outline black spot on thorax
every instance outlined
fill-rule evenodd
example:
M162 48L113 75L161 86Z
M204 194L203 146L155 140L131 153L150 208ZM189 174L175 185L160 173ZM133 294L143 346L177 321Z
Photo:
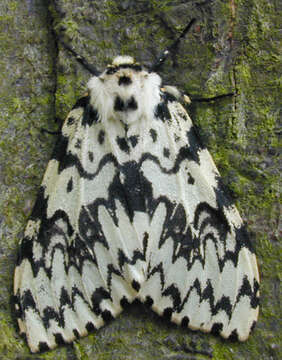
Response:
M115 99L114 106L114 110L117 111L124 111L124 108L125 106L124 102L118 95Z
M134 97L132 96L127 100L123 100L118 95L115 99L114 106L114 110L120 112L131 110L137 110L138 106L138 105Z
M127 109L132 110L137 110L138 106L138 105L134 97L132 95L131 97L127 103Z
M118 84L121 85L127 86L131 84L132 82L131 78L127 76L121 76L118 81Z

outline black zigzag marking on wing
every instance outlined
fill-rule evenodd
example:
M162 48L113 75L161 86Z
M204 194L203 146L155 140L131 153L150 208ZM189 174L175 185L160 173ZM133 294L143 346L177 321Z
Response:
M83 294L77 287L73 286L71 290L71 295L63 286L59 298L59 304L58 311L53 307L48 306L44 308L42 315L37 308L36 304L36 300L33 296L31 290L26 290L21 297L18 293L17 299L19 299L21 306L21 311L20 318L24 318L24 314L27 310L31 309L37 313L41 318L45 328L48 329L51 325L51 321L55 320L60 327L64 328L66 319L64 313L65 309L69 308L75 312L74 304L78 299L83 302L86 306L98 316L101 315L101 310L99 306L101 302L105 299L111 299L110 293L103 288L101 289L97 288L93 293L91 299L91 303L86 301ZM73 340L79 337L79 333L77 329L73 328L74 334ZM91 323L89 321L86 325L91 327Z
M223 295L216 303L214 298L213 291L210 281L202 288L199 281L195 280L192 286L187 290L186 295L180 303L181 296L177 287L178 286L172 285L165 289L165 273L161 262L156 266L148 271L148 279L156 273L159 273L160 281L162 288L162 296L167 296L171 297L173 305L173 311L181 312L183 309L192 291L196 289L200 302L206 300L209 302L212 313L212 315L216 315L219 311L224 310L230 319L231 318L233 306L229 297ZM190 254L193 249L193 254L197 251L202 243L203 245L205 254L205 245L208 238L191 239L191 232L189 227L186 234L181 232L177 234L173 233L173 225L170 217L169 219L169 226L165 220L163 233L166 233L166 239L173 239L174 243L174 251L172 260L172 264L181 256L186 260L187 268L187 275L192 268L197 259L200 261L204 267L205 261L205 257L199 253L190 260ZM251 307L256 309L259 303L258 291L259 285L255 279L249 280L245 275L241 288L239 289L235 305L239 302L241 297L248 296L250 300ZM216 254L220 269L222 271L227 260L232 260L236 267L239 253L242 248L240 244L235 248L234 252L227 251L223 259L219 257L217 251ZM218 239L213 239L216 249ZM160 247L166 242L163 238ZM166 232L167 227L169 229L167 233ZM176 252L176 248L178 248L177 255ZM253 280L253 284L249 283ZM185 227L182 222L182 227Z
M179 171L181 162L186 159L198 162L200 157L194 155L203 148L199 146L181 147L170 170L162 167L158 158L148 153L143 154L139 162L131 161L120 165L112 154L107 154L100 160L97 170L93 173L88 173L83 167L76 155L67 152L68 140L65 136L60 137L55 153L56 160L60 161L60 171L74 165L82 178L93 179L98 176L103 167L109 163L113 164L116 169L116 174L110 186L107 199L102 198L94 199L92 203L80 209L78 233L74 234L74 230L71 225L67 213L58 209L51 218L47 218L48 197L44 197L44 187L41 187L31 218L32 222L40 220L40 228L32 238L24 237L22 244L18 264L27 258L32 268L34 277L38 275L39 270L43 268L48 278L52 279L52 267L54 255L58 251L69 256L64 256L64 267L66 274L72 265L82 274L84 262L88 260L97 267L97 260L94 253L95 243L99 241L108 251L111 247L104 234L99 219L99 207L105 207L114 223L118 227L119 220L116 211L116 200L122 205L132 223L135 212L140 211L147 213L151 219L159 205L163 204L166 209L166 214L161 235L158 246L162 248L168 239L173 239L173 253L172 264L180 257L185 258L188 274L195 261L199 261L204 268L206 247L209 240L214 243L220 271L224 268L226 261L231 260L236 267L240 251L244 247L251 249L243 226L236 229L236 243L234 251L226 250L227 237L230 232L230 226L222 210L230 206L229 200L225 200L222 187L216 192L217 200L217 209L204 202L199 203L194 214L193 225L199 234L197 238L192 233L183 205L174 203L165 195L158 198L153 198L153 191L151 181L145 177L140 169L145 161L151 161L156 164L160 172L167 174L175 174ZM143 238L143 251L135 250L130 258L121 248L118 254L118 269L109 263L105 287L96 288L91 297L91 303L85 300L83 295L77 287L72 287L71 294L63 287L61 291L59 311L46 307L42 316L42 320L46 329L50 326L50 320L55 320L61 328L65 326L64 309L67 305L75 312L74 305L77 298L81 298L94 313L106 320L111 319L111 312L102 311L101 304L103 300L111 299L112 275L123 277L123 267L127 264L134 265L139 260L146 261L147 239ZM181 295L176 285L171 285L166 288L165 271L161 262L153 268L148 264L148 279L155 274L159 274L162 291L162 296L171 297L172 307L163 310L169 316L173 311L178 312L182 311L192 291L196 290L200 302L205 300L209 302L212 315L216 315L221 310L225 311L229 318L232 316L232 305L230 299L224 295L216 302L210 280L203 286L198 279L186 290L186 296L181 300ZM236 303L244 296L250 298L252 308L258 307L258 284L255 279L253 285L245 275L242 285L237 294ZM36 301L30 290L26 290L21 296L17 292L15 302L19 307L18 316L23 319L25 311L31 308L37 313ZM33 257L33 244L37 241L42 246L42 257L38 260ZM224 245L224 256L219 256L218 242ZM61 239L49 250L52 239L57 236ZM140 288L140 284L133 280L131 285L137 292ZM47 253L51 259L48 267L44 259ZM61 221L67 229L67 233L58 225ZM79 336L78 331L74 328L74 337ZM88 328L94 328L94 324L89 323ZM221 324L213 328L220 330ZM67 240L72 236L73 240L71 243ZM57 342L63 340L58 335ZM203 247L203 254L198 250ZM183 322L189 323L189 318ZM192 251L194 256L189 258Z
M235 267L237 266L240 251L244 246L251 251L248 246L249 242L245 239L241 241L237 234L246 234L244 224L236 230L236 243L234 251L227 250L227 243L230 232L230 226L225 216L222 208L215 209L205 202L199 203L195 211L193 223L194 228L199 231L199 236L192 235L191 228L187 223L187 218L185 210L181 204L175 205L171 204L169 199L161 200L165 204L167 212L163 227L162 233L159 244L159 247L163 246L167 239L172 239L174 243L174 248L172 262L175 262L177 258L182 257L187 261L187 272L191 269L196 260L200 262L204 268L205 262L205 254L208 241L212 241L215 245L217 261L221 272L227 260L231 260ZM219 254L219 244L224 245L223 258ZM201 246L203 249L203 255L199 250ZM193 252L192 262L190 259L191 252ZM207 234L205 228L209 229Z
M236 299L236 303L239 303L241 297L248 296L251 300L251 307L255 309L256 308L258 307L259 303L259 298L258 294L259 288L259 284L256 279L253 280L253 284L250 284L250 282L246 275L245 277L244 275L243 282L243 283L240 288ZM254 290L251 289L253 288Z
M59 173L68 168L74 166L78 170L80 177L86 178L90 180L94 179L105 165L111 162L116 166L119 166L116 158L113 154L109 153L104 156L100 161L97 169L94 173L90 173L85 170L81 162L77 156L73 153L67 152L68 144L68 138L61 136L55 148L53 158L59 162ZM182 146L179 150L176 156L175 163L171 169L167 169L163 168L160 164L160 160L155 156L149 153L145 153L142 155L141 162L139 162L140 167L144 161L150 160L157 164L162 172L166 174L173 174L177 173L180 167L181 163L185 160L195 161L199 164L199 159L195 155L188 146Z
M200 203L195 212L194 222L195 229L199 229L199 238L192 237L191 228L187 227L185 210L182 205L178 205L172 204L168 198L164 196L158 199L153 199L152 194L152 190L148 181L139 172L140 165L130 163L126 163L123 168L131 168L128 172L120 167L120 171L135 180L127 186L137 189L143 188L140 184L146 184L147 190L141 192L143 199L139 200L137 196L128 197L128 189L125 181L122 185L119 181L120 191L118 191L115 185L112 192L110 190L110 200L117 199L121 200L120 192L122 192L126 199L122 203L130 218L132 217L135 211L145 211L152 216L153 212L161 202L165 204L167 210L167 214L164 223L162 235L160 240L159 247L163 245L168 238L172 238L175 244L172 263L180 256L184 257L187 262L187 271L191 269L196 260L200 260L203 266L205 265L205 257L206 245L209 239L213 241L216 249L218 249L218 241L224 245L224 258L219 257L217 250L217 258L220 270L222 271L226 261L231 260L235 266L237 266L239 253L243 246L249 242L244 242L236 241L236 246L234 251L227 250L226 245L227 237L230 233L230 226L225 216L222 208L215 209L206 203ZM207 228L216 230L215 236L210 230L206 235L205 230ZM204 254L200 254L199 249L201 244L204 250ZM191 251L195 254L190 262L189 258ZM111 204L107 203L108 209L115 205L113 202ZM158 159L154 160L150 155L151 160L158 164ZM237 230L239 234L243 232L242 228ZM143 204L142 207L139 206L140 200ZM216 309L220 305L212 305ZM228 300L222 300L225 305ZM202 222L199 220L204 214ZM251 287L248 287L249 296ZM247 295L247 290L242 292ZM143 159L139 162L142 164ZM176 255L176 247L178 249ZM118 219L113 220L118 221Z
M92 173L87 172L84 168L82 164L82 163L77 156L77 155L70 153L65 153L65 154L63 158L65 159L59 163L59 167L58 172L60 173L64 170L70 167L74 167L76 168L78 172L80 177L85 179L92 180L97 176L98 176L102 168L106 165L110 163L113 163L117 167L118 163L115 156L114 155L110 153L104 156L100 161L98 167L96 171Z
M165 296L171 298L172 306L171 310L174 312L181 313L191 294L195 290L196 290L200 303L206 300L210 306L212 316L217 315L220 311L224 311L231 320L233 307L240 301L241 297L248 296L250 300L251 308L256 309L259 304L258 289L259 285L254 279L253 290L249 281L246 276L244 277L243 284L239 290L235 304L233 304L228 296L223 295L219 300L215 301L214 292L210 279L203 288L197 278L192 285L186 290L186 295L182 298L179 290L177 286L173 284L165 288L165 277L162 263L160 263L149 272L148 279L157 273L159 273L159 277L162 287L161 296Z
M112 209L111 215L114 214L115 206L115 199L120 200L124 207L129 217L132 221L135 211L147 211L150 215L154 211L155 205L160 201L152 198L152 188L150 182L141 174L140 169L143 162L149 160L157 164L160 171L166 174L171 174L176 173L179 169L181 161L185 159L185 152L180 151L171 169L166 169L161 166L158 158L146 152L142 157L138 164L132 161L119 166L117 174L109 188L109 200L100 199L100 204L104 204L107 209ZM195 213L194 225L196 229L200 229L200 234L204 232L205 227L209 226L216 229L220 235L222 241L224 242L229 231L229 226L222 209L222 202L224 206L226 203L222 200L223 196L221 193L221 197L218 202L218 209L214 209L206 203L199 204ZM169 218L169 222L164 228L163 234L169 228L171 238L175 239L175 243L186 247L186 254L191 243L198 244L200 240L194 239L191 241L191 234L189 228L185 234L184 229L186 226L186 218L184 209L177 209L181 214L178 221ZM231 259L235 265L237 264L238 254L242 246L247 246L250 242L246 240L246 233L242 227L236 230L238 236L238 240L242 240L236 242L236 251L232 252L226 251L224 259L218 259L221 269L227 259ZM98 169L92 176L97 176L105 164L112 161L116 167L118 163L110 156L106 155L100 162ZM213 239L217 248L216 239L211 232L203 240L204 246L208 239ZM182 231L174 231L174 224L180 225L182 220ZM97 213L90 206L89 208L93 218L97 217ZM199 226L199 218L203 212L205 219ZM114 224L118 224L118 219L113 215ZM121 183L119 174L123 175L125 180ZM97 239L101 238L101 234L98 230L96 237ZM169 199L166 199L166 208L169 209ZM199 258L204 264L204 259ZM186 155L189 159L189 151ZM177 217L177 213L173 216Z
M207 281L207 285L202 289L199 279L196 279L192 285L187 289L186 296L181 301L181 295L178 288L174 285L171 285L162 292L162 296L167 296L171 298L173 306L172 305L172 310L179 313L182 311L189 298L195 289L199 298L199 304L206 299L209 303L210 307L212 316L215 316L219 312L223 310L228 316L230 320L232 313L233 305L228 297L223 295L218 301L215 301L213 292L213 288L210 281Z
M186 160L194 161L194 156L191 152L189 148L190 147L185 146L180 148L176 156L175 162L174 162L173 166L169 169L167 169L161 166L160 161L158 157L153 155L150 153L144 153L141 158L140 162L140 166L144 162L149 160L158 165L159 168L162 173L167 174L176 174L179 170L181 163Z
M119 220L115 215L115 200L118 199L123 205L131 221L132 221L135 211L144 211L151 215L160 201L164 202L167 209L167 218L164 225L163 233L160 243L164 242L166 238L171 237L175 242L175 248L180 243L183 249L182 254L187 253L187 250L195 250L200 239L192 239L190 228L186 231L186 218L184 209L179 205L173 217L171 212L176 208L170 204L169 199L164 196L160 199L153 199L153 195L151 183L141 174L140 169L143 162L149 160L155 163L161 172L168 174L176 173L179 169L180 163L185 157L181 151L171 169L166 169L161 166L158 158L148 153L144 154L138 164L132 161L118 167L117 162L113 156L109 154L104 156L99 163L98 170L93 174L86 174L81 167L80 173L83 173L86 178L93 178L98 175L101 170L107 163L112 162L119 169L112 183L109 188L109 196L108 200L102 199L96 199L98 205L103 205L107 208L117 226ZM61 236L65 236L64 232L58 228L55 224L57 220L61 219L67 224L69 237L73 231L66 213L60 210L56 211L50 220L46 218L46 213L48 198L44 199L44 189L42 188L39 193L31 218L35 220L41 218L41 224L38 236L39 241L47 247L50 241L50 237L56 233ZM194 223L195 228L200 230L200 234L204 232L205 227L209 226L216 229L220 235L220 240L223 244L229 231L229 226L221 207L214 209L206 203L200 203L196 209ZM107 243L102 233L98 222L95 226L90 218L86 210L82 208L79 222L80 226L80 234L83 234L83 238L88 247L92 249L96 241L102 242L106 247ZM241 239L246 239L246 232L241 228L236 230L240 241L236 241L236 249L234 252L226 251L223 259L218 258L221 269L227 259L232 260L235 265L237 264L238 254L242 246L248 246L249 242ZM26 253L30 260L32 254L31 243L31 239L24 239L21 253ZM97 206L89 205L88 209L92 219L97 218ZM213 237L213 233L208 233L202 240L204 247L208 239L212 239L217 247L217 239ZM201 224L198 223L202 212L205 219ZM91 237L87 236L85 231L90 228L91 224ZM125 180L121 183L119 174L123 175ZM41 266L40 262L37 266L35 263L33 269L37 269ZM204 259L199 256L198 258L204 265ZM181 248L178 252L178 257L181 253ZM191 244L194 244L194 249L191 248Z
M56 142L51 159L57 160L59 164L58 172L60 173L64 170L70 167L75 167L81 177L91 180L97 176L103 166L112 161L116 167L118 163L114 155L110 153L105 155L100 161L97 171L94 173L90 173L86 171L77 155L68 151L69 142L69 138L61 134ZM182 161L187 160L194 161L199 164L199 152L204 148L202 146L196 137L194 129L192 127L187 134L187 137L189 141L189 146L184 146L180 148L177 154L174 166L169 170L159 167L163 172L169 174L177 172ZM142 156L142 161L145 161L149 159L156 163L160 166L159 158L148 153L144 153ZM89 104L84 105L84 114L82 118L89 117L88 112L94 112L96 121L98 117L96 109L87 111ZM165 107L169 113L167 106L167 99L159 106ZM158 113L156 116L159 117Z

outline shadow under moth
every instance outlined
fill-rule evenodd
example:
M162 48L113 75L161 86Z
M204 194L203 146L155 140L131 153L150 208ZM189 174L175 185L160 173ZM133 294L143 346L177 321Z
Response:
M176 88L162 85L162 81L156 70L163 62L170 51L166 50L152 69L146 69L128 56L119 56L101 73L92 69L93 76L88 83L88 94L77 101L65 120L50 160L21 244L14 279L14 299L20 334L25 335L32 353L54 348L59 344L71 342L102 326L109 320L121 313L125 305L138 299L173 322L195 330L217 333L226 338L246 340L257 319L259 278L256 259L240 216L233 203L225 193L218 171L208 151L198 138L190 118L180 102L181 94Z

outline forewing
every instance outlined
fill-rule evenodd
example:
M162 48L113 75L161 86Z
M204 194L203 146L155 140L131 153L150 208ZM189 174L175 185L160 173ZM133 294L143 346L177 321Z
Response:
M152 183L154 197L160 201L156 208L158 221L151 228L149 245L147 262L148 266L147 280L139 294L140 299L151 305L158 314L166 316L174 322L196 330L218 333L225 338L231 337L246 340L258 317L258 272L256 260L245 228L237 210L225 192L220 176L208 151L199 141L194 127L184 108L173 99L166 99L159 107L157 114L158 134L160 157L147 159L142 163L142 170L146 178ZM154 237L154 228L158 234L161 225L160 239Z
M58 344L71 342L76 338L85 335L94 328L99 328L106 321L120 313L122 301L131 302L137 294L125 278L126 259L120 260L119 252L128 253L119 233L118 220L126 227L129 219L112 199L109 189L118 173L118 164L106 137L105 131L97 113L89 103L89 97L83 97L76 105L67 117L49 163L32 213L27 225L20 249L14 280L15 305L21 334L25 334L31 351L35 352L55 348Z

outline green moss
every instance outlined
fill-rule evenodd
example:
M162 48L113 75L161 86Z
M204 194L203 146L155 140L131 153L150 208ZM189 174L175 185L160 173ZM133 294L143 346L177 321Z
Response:
M74 349L77 360L90 360L90 359L87 354L87 350L86 352L84 345L79 342L75 341L77 342L74 342ZM95 346L93 342L93 344L93 349Z
M277 69L281 60L275 27L279 22L274 3L264 0L237 0L234 24L228 2L216 1L212 7L201 7L199 15L195 6L191 8L190 17L197 13L199 30L193 30L189 41L183 41L177 58L179 67L172 68L173 60L169 61L163 73L164 77L194 96L211 97L234 91L237 96L206 103L193 103L189 110L194 122L198 125L203 141L209 148L227 184L235 196L241 212L248 221L250 230L256 235L253 241L256 246L262 280L262 305L258 327L245 344L227 342L211 336L197 334L158 322L153 316L136 313L123 315L115 322L89 336L74 343L74 347L65 347L40 355L31 355L24 341L18 338L11 316L11 309L6 308L9 300L0 298L3 311L0 315L0 353L7 359L111 359L154 359L179 355L173 346L167 346L165 340L168 336L189 343L193 338L200 349L203 339L212 345L214 359L263 359L280 358L277 346L282 345L276 318L280 311L277 288L282 274L278 237L279 209L278 205L279 178L274 157L279 145L276 130L281 92L281 78ZM1 249L9 261L16 256L17 234L22 231L30 208L55 139L51 137L40 135L40 126L50 128L55 114L63 120L74 103L84 92L88 76L73 60L60 51L55 97L48 77L55 77L52 66L57 59L52 51L50 55L50 63L42 63L47 54L45 48L36 48L46 36L43 23L30 29L31 17L20 12L21 2L9 1L0 18L0 40L3 54L9 54L9 62L16 57L20 58L22 78L26 74L25 93L20 93L16 84L23 79L13 75L0 74L2 87L0 99L3 117L0 118L0 154L5 160L1 169L4 190L0 210L5 225L1 234ZM170 43L172 35L160 22L158 15L163 14L174 19L173 10L184 2L158 1L128 3L129 8L117 1L109 1L99 4L98 15L92 29L94 37L78 33L82 26L88 26L89 10L86 4L74 4L66 0L59 3L66 15L62 18L54 7L50 6L54 21L52 29L61 30L85 51L89 50L96 60L98 65L107 63L114 54L138 54L146 58L161 49ZM11 276L7 276L6 262L0 264L2 285L11 293ZM235 48L228 49L226 38L231 28ZM186 19L176 19L171 28L180 31ZM50 85L40 88L37 84L46 82ZM42 51L40 59L36 58L36 51ZM25 19L19 29L17 24L21 19ZM6 60L1 60L1 66L5 68ZM20 41L14 39L14 35L21 36Z
M213 350L213 357L217 360L225 360L227 359L232 360L234 359L233 355L233 351L231 347L226 347L226 345L227 344L218 342L214 345Z
M14 358L14 354L17 353L22 352L22 347L18 340L15 336L15 333L12 326L11 327L11 323L8 323L7 319L4 314L0 314L0 350L1 356L6 359Z
M57 80L56 103L56 115L59 119L64 120L67 114L79 98L82 97L86 90L85 81L81 77L77 76L70 77L64 74L60 73L57 76Z
M66 19L68 18L65 18L55 27L55 31L56 30L63 28L65 32L66 35L71 39L79 38L79 34L78 32L79 28L77 22L75 22L72 18Z

